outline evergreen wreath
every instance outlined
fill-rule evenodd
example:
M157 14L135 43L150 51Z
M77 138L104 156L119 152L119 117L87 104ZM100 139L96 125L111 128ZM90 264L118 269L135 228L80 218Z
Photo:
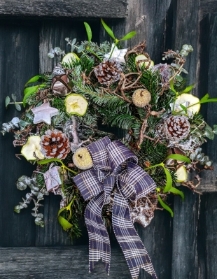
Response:
M40 209L45 195L52 193L61 196L60 209L57 215L60 225L73 237L79 237L81 233L79 226L79 218L83 213L87 203L82 196L72 177L92 168L94 163L88 148L90 144L106 137L113 141L119 139L138 159L138 164L155 182L157 186L155 190L135 200L129 199L128 204L132 222L138 222L146 227L154 216L155 209L162 207L173 216L173 212L167 201L167 197L171 194L178 195L184 200L184 195L179 186L183 185L195 192L200 182L199 173L203 170L212 170L212 162L202 151L201 145L209 139L213 139L217 131L217 125L210 127L199 112L202 103L217 102L217 98L209 98L208 94L200 99L191 93L195 85L186 85L186 78L187 72L184 68L186 58L193 49L190 45L184 45L180 51L169 50L163 53L163 59L170 62L155 65L146 51L146 43L142 42L130 49L120 49L121 42L130 39L135 35L134 30L120 39L116 38L112 31L102 19L102 24L108 34L114 40L113 44L106 42L99 44L92 42L92 32L90 26L85 22L88 40L78 43L73 39L65 38L72 51L67 54L57 46L47 55L51 58L58 56L61 62L54 68L52 73L45 73L34 76L25 84L23 102L16 101L16 96L12 95L12 99L8 96L5 101L6 107L10 104L14 104L17 109L21 111L21 102L24 108L21 118L15 117L9 122L2 125L2 134L9 132L14 132L13 146L21 146L21 154L31 163L35 164L36 168L31 177L24 175L19 178L16 185L19 190L25 190L28 186L30 190L14 210L18 213L33 201L32 215L35 219L35 224L44 227L43 214ZM110 226L112 218L113 194L119 190L116 185L112 190L110 202L104 205L102 215L106 226Z

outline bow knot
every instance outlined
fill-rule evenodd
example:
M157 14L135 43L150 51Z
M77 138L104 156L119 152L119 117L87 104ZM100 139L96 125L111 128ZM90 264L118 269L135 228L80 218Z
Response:
M93 167L90 169L81 173L74 177L74 181L79 189L84 199L90 201L87 206L85 212L85 221L87 226L89 237L89 252L90 272L94 267L94 265L100 258L105 264L107 272L109 273L111 252L109 237L101 216L103 206L109 203L112 191L115 186L112 214L112 223L114 232L123 252L130 270L132 278L138 278L140 268L144 268L147 272L151 274L153 278L157 278L150 259L146 250L134 227L130 218L128 200L136 200L146 195L155 189L156 185L152 178L141 168L137 165L138 159L133 152L128 149L124 144L119 141L113 141L112 143L108 137L105 137L87 146L93 160Z

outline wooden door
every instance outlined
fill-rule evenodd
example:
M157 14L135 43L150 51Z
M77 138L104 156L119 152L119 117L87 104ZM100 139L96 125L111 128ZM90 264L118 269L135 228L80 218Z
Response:
M37 73L52 70L54 61L47 59L47 54L51 47L58 46L65 48L64 38L68 37L82 40L86 37L82 21L88 21L94 31L94 40L101 41L107 38L100 25L100 17L104 18L117 35L123 35L126 31L137 30L137 36L127 43L129 47L145 39L148 46L148 52L156 63L161 62L161 53L169 48L179 49L185 43L193 45L194 50L187 62L187 67L189 71L189 83L196 83L195 93L201 96L208 92L211 96L216 97L217 55L217 16L217 1L199 0L111 0L87 1L83 0L65 1L38 1L21 2L0 0L0 7L0 124L9 121L16 113L12 106L5 110L4 97L14 93L22 98L22 90L26 80ZM55 218L58 208L58 196L49 196L44 203L45 229L36 227L28 209L24 211L19 215L13 213L13 208L20 200L23 194L18 191L15 186L17 178L23 174L30 175L32 170L24 160L20 161L13 155L20 150L12 148L12 136L7 135L0 138L0 248L0 278L4 279L23 278L102 279L106 276L103 266L99 264L93 274L88 274L88 239L85 230L82 238L71 243L66 234L62 231ZM139 233L151 257L159 279L209 279L217 277L217 265L215 259L217 255L217 240L216 236L217 224L217 193L216 173L217 168L216 139L205 146L208 154L214 161L215 171L204 176L200 190L205 193L201 196L185 188L185 201L183 202L177 197L172 201L174 208L175 217L172 219L167 212L156 211L154 221L145 229L138 227ZM130 279L130 275L123 256L113 240L110 278ZM217 124L216 105L210 105L205 106L203 112L210 124ZM140 275L140 279L151 278L143 270Z

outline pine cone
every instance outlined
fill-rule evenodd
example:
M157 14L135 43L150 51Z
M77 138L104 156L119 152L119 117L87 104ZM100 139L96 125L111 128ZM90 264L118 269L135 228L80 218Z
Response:
M164 125L164 133L167 139L173 141L179 141L186 138L189 134L190 130L190 124L187 117L183 116L171 116L165 120Z
M109 86L111 84L119 80L120 78L120 74L122 71L120 64L115 60L110 59L108 60L104 60L104 61L94 68L94 72L97 78L99 83Z
M64 159L70 151L70 144L68 139L65 134L58 130L47 130L43 136L41 138L41 142L42 152L45 156L47 158L53 158Z

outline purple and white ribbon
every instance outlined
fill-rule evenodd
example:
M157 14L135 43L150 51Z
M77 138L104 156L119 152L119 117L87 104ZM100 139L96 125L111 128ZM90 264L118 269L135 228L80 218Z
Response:
M85 200L90 200L85 211L85 221L87 226L89 238L89 255L90 271L92 271L95 263L101 259L105 264L106 271L109 273L111 254L111 250L109 238L107 231L102 219L102 209L104 205L110 203L110 198L112 190L116 186L112 212L112 220L113 230L123 252L133 279L138 279L140 268L144 269L155 279L157 278L149 256L143 244L134 227L130 217L128 202L130 200L134 201L145 196L156 188L156 184L153 180L142 168L137 165L138 159L124 144L119 141L115 141L111 142L107 136L87 146L93 160L93 167L90 169L81 173L74 177L74 181Z

